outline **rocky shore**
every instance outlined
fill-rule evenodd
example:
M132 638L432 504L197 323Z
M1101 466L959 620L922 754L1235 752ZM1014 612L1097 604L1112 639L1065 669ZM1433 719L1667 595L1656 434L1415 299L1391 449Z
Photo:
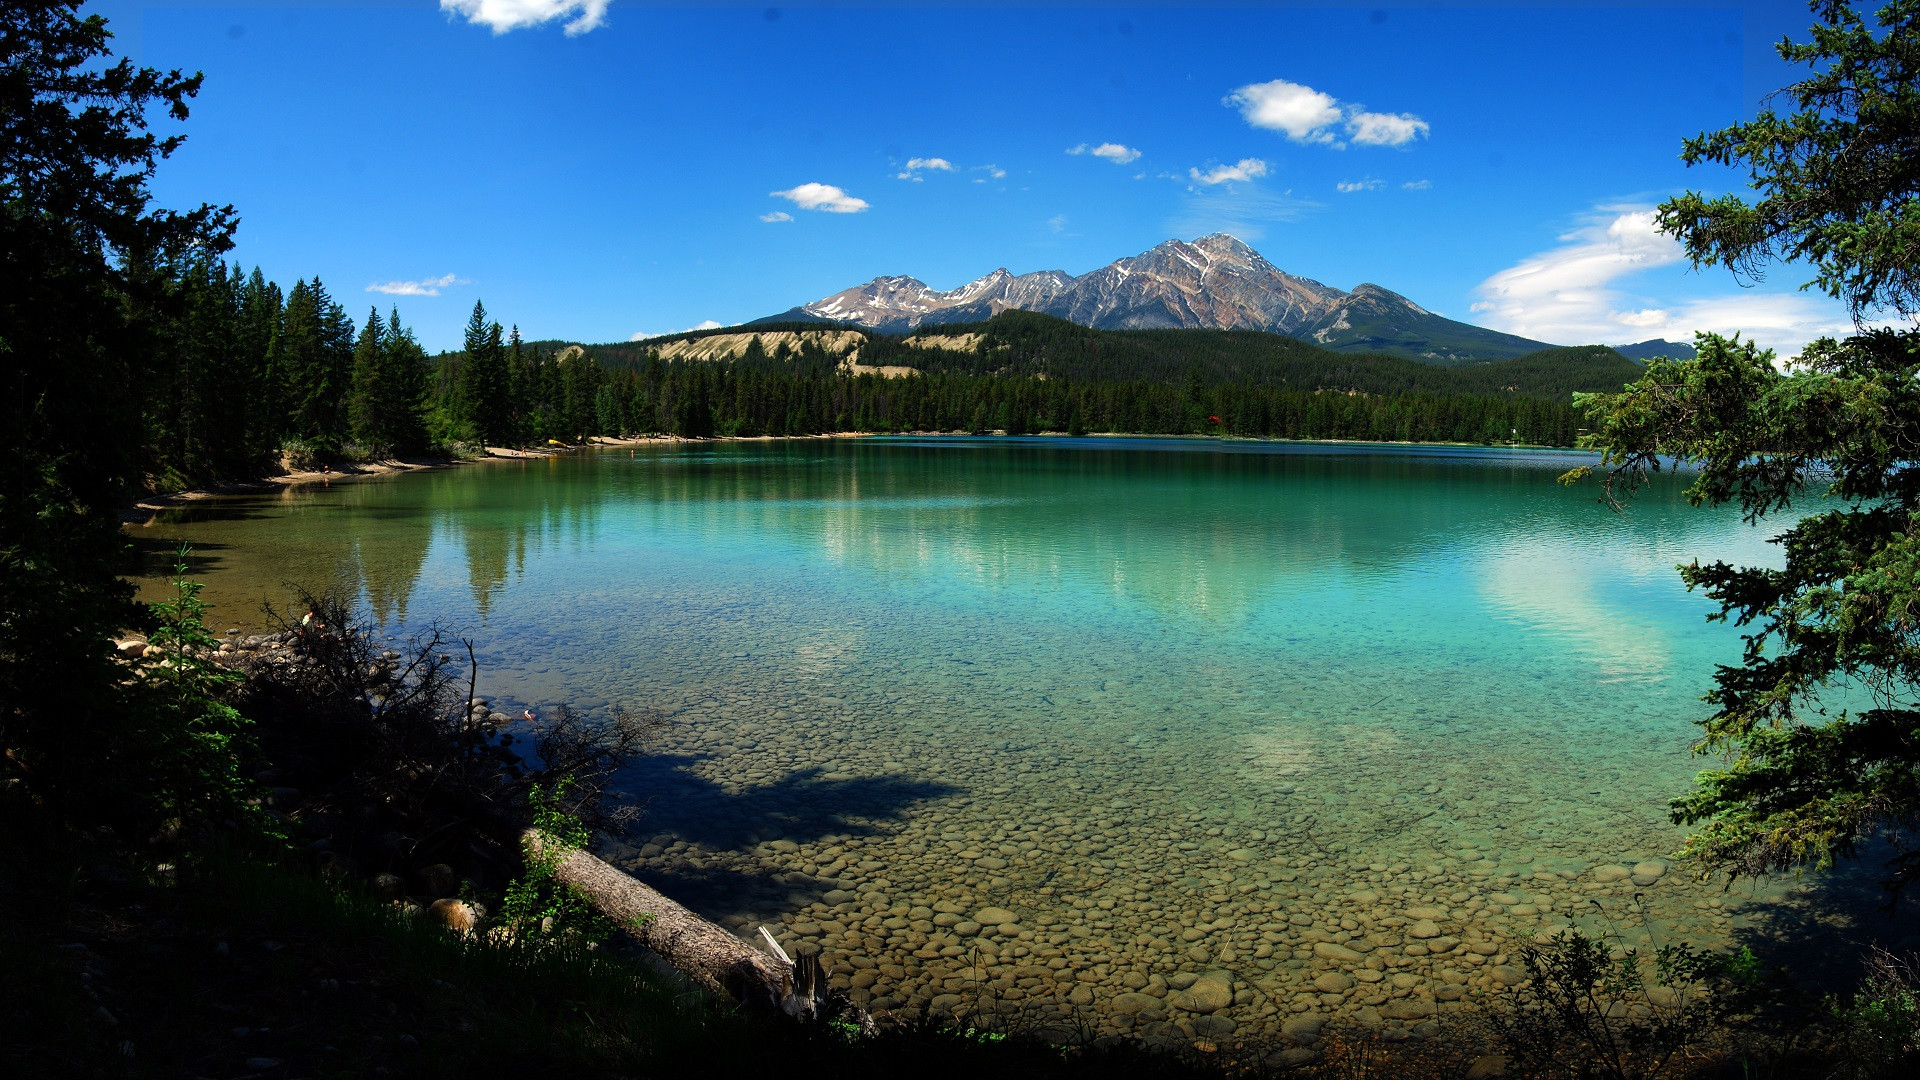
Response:
M890 837L830 837L819 846L772 840L750 855L788 870L787 885L815 884L826 891L785 918L782 940L792 952L821 954L835 985L877 1014L1014 1012L1064 1024L1092 1021L1099 1033L1218 1048L1240 1039L1285 1037L1284 1062L1308 1061L1323 1026L1339 1022L1378 1028L1389 1041L1439 1037L1446 1019L1496 1002L1527 977L1515 960L1519 946L1573 927L1617 937L1601 920L1640 925L1653 910L1692 906L1698 929L1727 929L1733 906L1723 898L1681 899L1666 863L1498 866L1477 852L1461 852L1446 867L1263 858L1268 831L1201 817L1169 845L1178 860L1111 859L1114 838L1058 818L1011 828L997 838L941 829L930 846L977 873L978 888L953 887L918 867L917 830ZM728 866L728 855L662 833L627 856L637 873L660 880L680 871ZM730 922L743 931L754 919L736 916ZM1249 880L1255 862L1269 865Z
M751 942L766 924L791 954L819 956L833 987L879 1018L1002 1014L1075 1038L1078 1032L1214 1051L1261 1046L1275 1066L1314 1060L1324 1030L1362 1027L1393 1043L1439 1039L1525 982L1518 950L1571 928L1646 955L1665 942L1724 943L1765 901L1690 880L1657 857L1587 858L1577 837L1532 836L1524 853L1488 841L1526 816L1482 795L1464 768L1439 774L1395 814L1432 828L1419 804L1444 809L1444 831L1400 830L1402 843L1372 838L1370 850L1426 848L1425 858L1365 854L1357 822L1379 823L1380 809L1351 805L1307 776L1262 785L1258 801L1209 805L1164 782L1099 794L1095 782L1123 767L1068 735L995 745L965 761L888 761L839 711L853 702L818 698L772 710L746 699L684 708L656 758L711 782L704 797L665 786L649 834L601 846L600 855ZM274 786L267 799L326 869L461 931L485 925L485 907L460 896L462 879L498 888L508 871L501 854L372 874L328 848L329 808L310 806L301 792ZM938 771L953 789L904 813L876 816L861 787L919 767ZM295 634L244 634L230 629L215 654L235 664L300 664ZM512 728L524 704L512 693L467 701L471 723ZM1400 766L1356 754L1349 775L1386 784ZM755 791L804 770L816 783L771 802ZM119 644L124 656L150 657L150 646L134 637ZM1662 839L1652 828L1630 841L1644 851ZM835 815L841 829L813 829L822 814ZM818 747L831 736L837 750L823 763Z
M1555 836L1529 822L1552 811L1489 797L1468 763L1441 769L1423 789L1393 796L1406 764L1381 753L1352 753L1340 776L1296 776L1216 804L1159 777L1221 767L1222 748L1201 745L1155 763L1156 783L1126 783L1130 765L1097 743L1060 733L953 754L937 736L920 759L907 758L864 724L817 700L748 720L749 702L710 701L683 709L661 753L707 784L659 789L646 842L610 845L602 855L743 935L772 924L789 952L819 954L837 987L879 1017L1002 1011L1059 1027L1209 1049L1279 1044L1277 1065L1312 1059L1324 1028L1369 1028L1388 1041L1428 1041L1506 999L1526 980L1519 951L1571 928L1647 958L1672 941L1721 948L1791 897L1792 887L1697 882L1656 855L1672 836L1654 820L1619 830L1614 857L1592 857L1587 826ZM874 787L913 773L941 776L950 790L906 810L883 814ZM1382 790L1384 805L1352 797L1355 790ZM841 828L813 831L826 813L837 814Z

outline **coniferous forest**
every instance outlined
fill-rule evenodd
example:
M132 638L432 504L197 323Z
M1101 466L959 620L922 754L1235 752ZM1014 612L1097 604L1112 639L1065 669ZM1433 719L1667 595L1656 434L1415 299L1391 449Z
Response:
M766 349L757 336L742 353L726 360L661 359L660 345L688 337L596 346L527 341L475 303L460 350L429 357L395 310L370 309L359 323L317 277L284 287L212 257L195 256L157 275L159 366L145 393L147 474L154 487L176 487L248 477L290 466L445 452L461 447L571 444L594 436L752 437L855 432L1090 433L1571 445L1579 429L1571 392L1615 388L1634 378L1640 366L1603 347L1564 349L1476 367L1447 369L1391 357L1337 354L1272 334L1208 331L1098 332L1045 316L1009 311L985 324L938 328L939 335L976 334L980 347L962 351L867 333L862 364L910 366L920 374L894 378L855 369L805 335Z

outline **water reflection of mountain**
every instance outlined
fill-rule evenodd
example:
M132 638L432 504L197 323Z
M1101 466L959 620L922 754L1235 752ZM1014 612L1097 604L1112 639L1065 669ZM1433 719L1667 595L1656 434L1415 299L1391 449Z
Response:
M287 582L334 587L362 597L381 622L404 621L422 580L465 591L484 620L503 591L539 560L590 555L609 544L669 542L722 552L756 544L770 558L823 559L879 578L959 582L1002 596L1066 585L1190 618L1237 621L1330 581L1389 590L1406 574L1446 569L1489 574L1488 600L1513 606L1513 582L1537 580L1541 567L1514 568L1517 538L1527 537L1535 563L1561 547L1607 553L1594 566L1627 552L1688 552L1724 543L1730 525L1722 516L1687 508L1674 482L1656 485L1623 518L1552 482L1571 461L1566 455L1476 454L1150 442L807 441L644 448L442 471L202 504L155 527L213 550L209 595L227 607L255 611L263 599L284 602Z
M1339 454L1170 452L1164 444L1143 449L1078 449L1076 444L860 444L794 444L657 457L644 465L648 480L633 492L655 525L699 531L718 543L746 528L763 538L780 537L834 560L885 575L940 572L993 589L1065 577L1094 581L1115 596L1190 615L1237 619L1286 589L1313 586L1331 575L1382 580L1426 564L1443 551L1459 556L1509 543L1516 534L1560 534L1571 543L1642 544L1652 534L1669 543L1706 544L1727 528L1721 517L1687 508L1675 484L1658 485L1623 518L1552 482L1570 463L1565 457L1478 460L1428 452L1366 455Z

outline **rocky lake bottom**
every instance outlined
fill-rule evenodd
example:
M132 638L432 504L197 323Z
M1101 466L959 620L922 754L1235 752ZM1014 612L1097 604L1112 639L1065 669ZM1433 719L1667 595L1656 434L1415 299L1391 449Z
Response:
M784 696L722 692L676 705L659 751L625 779L648 809L633 837L604 847L603 856L747 938L766 925L789 951L819 951L837 986L875 1013L1010 1011L1034 1018L1179 1041L1291 1038L1307 1046L1327 1021L1381 1026L1392 1038L1425 1038L1447 1014L1481 1007L1524 979L1517 950L1569 926L1645 955L1670 942L1717 949L1764 937L1768 927L1807 918L1814 892L1806 883L1697 881L1666 857L1682 836L1664 817L1666 789L1653 780L1606 776L1576 762L1491 762L1485 755L1423 753L1359 727L1298 738L1254 728L1222 740L1192 740L1164 732L1107 738L1069 725L999 728L1016 736L981 739L968 718L931 716L907 696L877 688L871 701L794 686ZM506 670L495 686L539 685L542 675Z
M1738 657L1737 632L1705 621L1712 605L1679 585L1672 567L1695 557L1765 563L1768 532L1686 505L1681 483L1662 480L1618 515L1554 481L1583 455L1485 450L1110 440L865 440L673 446L582 454L200 503L134 528L154 548L190 541L217 618L247 619L294 581L343 590L396 639L435 624L476 642L484 693L508 716L566 703L593 716L623 705L667 717L658 747L620 779L646 813L637 832L606 847L608 858L746 938L764 925L792 950L820 952L836 984L878 1014L995 1010L1180 1042L1292 1039L1303 1053L1323 1023L1357 1021L1409 1040L1509 992L1523 947L1568 926L1643 955L1672 942L1716 949L1748 945L1809 975L1901 933L1862 875L1701 882L1668 858L1685 837L1666 807L1706 762L1688 753L1714 665Z

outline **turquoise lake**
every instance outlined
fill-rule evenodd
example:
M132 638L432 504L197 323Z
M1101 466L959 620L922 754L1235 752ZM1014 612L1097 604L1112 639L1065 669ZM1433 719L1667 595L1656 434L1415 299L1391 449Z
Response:
M1704 763L1688 753L1714 664L1738 660L1738 639L1673 572L1692 558L1773 562L1769 531L1687 504L1669 476L1618 514L1555 478L1591 455L1517 450L1108 439L903 438L652 445L381 477L194 504L131 530L145 541L194 543L220 626L247 626L294 581L352 590L395 635L435 622L474 638L493 706L658 707L672 719L660 749L626 780L648 809L638 834L605 854L688 904L744 932L766 924L796 948L823 950L841 982L876 1010L946 1007L979 996L1058 1011L1086 1010L1104 1026L1196 1038L1267 1028L1295 1015L1351 1017L1410 1029L1508 984L1516 944L1570 923L1636 947L1678 939L1724 944L1794 896L1792 882L1726 892L1662 865L1681 838L1665 807ZM1182 1008L1184 981L1230 971L1234 1004L1210 1012Z

